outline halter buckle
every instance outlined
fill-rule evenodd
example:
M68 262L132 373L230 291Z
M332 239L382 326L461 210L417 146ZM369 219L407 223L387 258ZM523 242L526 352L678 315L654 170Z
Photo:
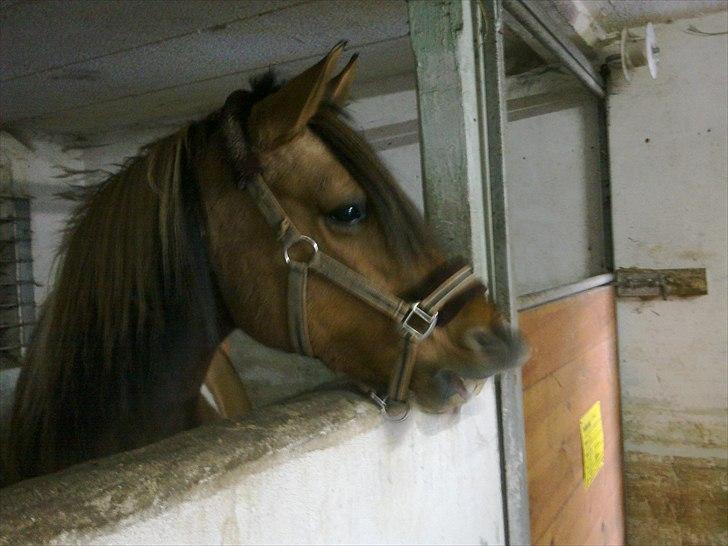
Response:
M420 302L415 302L411 307L401 324L402 330L417 341L422 341L430 335L436 325L438 316L437 312L431 315L425 311L420 306ZM414 319L423 324L414 325L409 322ZM425 326L419 329L418 326Z

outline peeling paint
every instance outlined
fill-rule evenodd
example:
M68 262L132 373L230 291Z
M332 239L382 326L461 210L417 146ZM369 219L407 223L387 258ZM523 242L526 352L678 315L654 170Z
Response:
M631 452L625 456L626 505L629 516L627 520L627 543L632 544L679 544L688 545L727 544L728 538L728 459L662 456Z

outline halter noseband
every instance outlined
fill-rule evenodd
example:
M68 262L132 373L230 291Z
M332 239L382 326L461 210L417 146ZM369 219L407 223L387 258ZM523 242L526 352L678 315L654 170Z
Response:
M248 191L268 224L277 231L277 239L283 247L283 258L289 269L288 290L288 327L292 345L296 352L314 357L309 338L306 308L308 272L313 271L332 282L370 306L391 318L399 327L399 332L405 343L399 364L393 371L386 396L380 397L373 388L363 387L368 396L379 406L384 415L393 420L401 421L407 417L409 410L407 395L416 357L416 350L419 343L431 335L438 322L439 312L448 304L460 303L457 310L448 309L451 315L466 303L461 297L482 285L469 265L448 264L446 279L419 301L409 302L390 294L341 262L322 251L314 239L299 232L263 179L259 162L254 154L250 154L240 175L240 187ZM304 260L296 260L290 255L294 247L308 247Z

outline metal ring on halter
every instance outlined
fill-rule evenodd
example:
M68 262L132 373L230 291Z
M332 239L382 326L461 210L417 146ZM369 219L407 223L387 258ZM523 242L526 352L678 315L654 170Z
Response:
M411 409L409 401L394 402L396 404L400 404L404 406L404 410L401 416L394 417L390 412L392 404L386 396L382 398L377 395L375 391L370 391L369 394L370 399L378 406L383 416L388 420L394 422L401 422L407 419Z
M305 235L300 235L298 238L292 241L285 246L283 254L285 262L288 266L292 263L301 263L309 266L319 251L319 247L315 240ZM289 249L294 246L300 242L304 242L308 243L311 247L313 251L312 255L307 262L299 262L292 260L289 254Z

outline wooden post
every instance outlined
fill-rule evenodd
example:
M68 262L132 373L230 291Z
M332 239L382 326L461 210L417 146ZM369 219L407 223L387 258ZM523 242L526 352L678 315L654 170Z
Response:
M445 250L451 254L474 258L477 269L485 270L485 237L483 229L482 192L482 179L480 159L480 142L474 52L469 12L472 6L459 0L409 0L410 35L417 63L417 86L425 212L427 219ZM465 38L465 23L470 31L471 39Z
M505 121L503 53L501 34L500 0L408 0L410 33L417 64L417 85L425 210L426 218L448 254L470 257L478 273L486 279L496 302L515 328L517 313L512 289L502 132ZM504 523L507 542L511 544L530 544L530 536L520 371L501 374L495 382L495 395L498 408Z

